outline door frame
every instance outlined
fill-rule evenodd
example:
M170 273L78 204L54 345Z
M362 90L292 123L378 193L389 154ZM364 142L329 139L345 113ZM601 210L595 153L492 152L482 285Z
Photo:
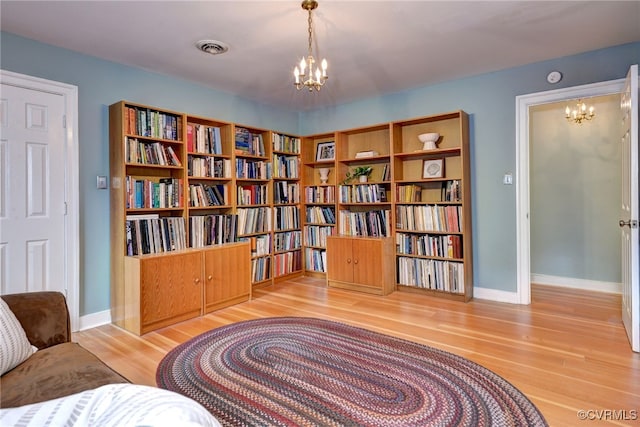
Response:
M66 298L70 314L71 329L76 332L79 328L79 198L79 174L78 109L78 90L77 86L13 72L0 69L0 83L21 88L44 92L62 96L64 101L65 117L65 132L64 151L65 165L64 190L66 206L65 225L65 256L64 275L66 279Z
M516 278L517 282L516 301L520 304L529 305L531 301L530 242L530 223L529 219L530 207L530 178L529 174L530 156L530 137L529 107L549 103L621 93L624 88L624 79L613 80L517 96L516 101L516 214L516 251Z

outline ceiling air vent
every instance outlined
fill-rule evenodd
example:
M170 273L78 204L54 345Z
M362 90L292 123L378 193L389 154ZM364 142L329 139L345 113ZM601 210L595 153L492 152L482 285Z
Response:
M200 50L206 53L214 55L222 54L228 51L229 47L228 45L222 42L214 40L201 40L196 43L196 47Z

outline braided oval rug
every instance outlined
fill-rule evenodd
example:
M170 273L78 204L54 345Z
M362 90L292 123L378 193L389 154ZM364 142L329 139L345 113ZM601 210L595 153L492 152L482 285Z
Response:
M314 318L292 317L279 317L245 321L211 330L172 349L159 364L156 376L158 386L188 396L206 407L223 425L234 426L445 426L547 426L545 419L535 406L516 388L498 375L471 361L453 354L416 343L344 324Z

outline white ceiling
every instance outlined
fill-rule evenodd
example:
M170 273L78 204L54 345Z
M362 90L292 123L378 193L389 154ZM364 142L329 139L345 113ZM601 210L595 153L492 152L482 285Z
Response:
M195 82L253 100L289 109L312 109L531 63L640 40L640 1L353 1L321 0L313 15L315 57L326 57L329 63L329 81L319 93L297 92L293 86L293 67L307 51L307 12L300 7L300 0L223 1L19 1L1 0L0 5L0 28L4 31L112 61ZM231 49L225 55L213 56L198 51L193 45L200 39L214 39L227 43Z

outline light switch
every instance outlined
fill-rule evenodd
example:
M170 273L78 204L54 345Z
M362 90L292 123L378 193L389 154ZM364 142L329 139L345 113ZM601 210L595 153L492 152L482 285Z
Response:
M504 175L503 180L503 184L506 185L512 185L513 181L513 178L511 173L508 173Z
M108 188L107 181L107 177L105 176L97 176L97 189L106 189Z

